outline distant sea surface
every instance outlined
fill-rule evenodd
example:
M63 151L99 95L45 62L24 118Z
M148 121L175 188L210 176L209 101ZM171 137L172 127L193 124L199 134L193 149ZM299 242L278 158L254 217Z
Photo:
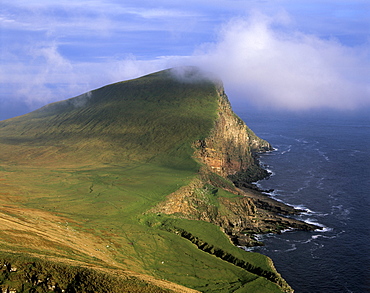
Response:
M315 224L324 229L311 232L295 231L288 231L278 235L269 234L259 236L266 246L253 248L252 251L264 254L272 258L277 269L297 293L334 292L370 292L370 118L365 115L318 114L312 115L237 113L257 135L271 143L276 150L260 156L261 163L272 172L271 178L257 182L263 190L274 189L270 196L278 200L306 211L297 218Z

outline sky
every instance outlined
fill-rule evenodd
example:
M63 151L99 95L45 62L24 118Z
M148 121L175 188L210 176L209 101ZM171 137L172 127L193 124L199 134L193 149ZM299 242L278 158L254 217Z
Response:
M108 84L137 77L167 68L187 65L198 66L206 71L218 75L222 80L232 105L259 109L293 111L325 110L352 111L359 109L370 109L370 0L255 0L189 0L185 1L165 0L150 1L146 0L58 0L0 0L0 120L27 113L49 103L73 97Z

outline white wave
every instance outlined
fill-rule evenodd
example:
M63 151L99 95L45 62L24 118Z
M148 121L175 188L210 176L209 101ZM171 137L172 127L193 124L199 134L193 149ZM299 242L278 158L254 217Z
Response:
M245 251L249 252L253 252L253 249L254 251L256 247L252 247L242 246L236 246L239 248L243 249Z
M267 168L264 169L269 173L269 175L270 177L276 175L276 173L267 167Z
M331 210L331 214L338 216L343 219L349 219L349 216L351 212L351 208L344 208L343 205L334 205Z
M289 145L287 149L287 150L282 151L280 154L282 155L291 151L292 147L292 145Z
M321 223L317 222L316 219L308 218L307 219L303 219L303 222L320 227L320 228L317 229L313 231L318 232L324 233L322 232L328 232L333 231L333 228L330 228Z
M322 155L325 159L325 160L329 162L330 160L328 156L323 153Z
M340 234L344 233L346 231L342 231L336 234L331 236L321 235L313 235L312 238L314 240L318 239L320 237L326 239L333 239L337 238Z
M324 189L324 180L326 179L325 177L321 177L318 181L316 187L316 188L320 189Z
M301 244L306 244L310 243L314 240L318 238L316 237L317 238L313 237L317 235L315 235L310 238L304 241L296 241L299 242Z
M295 139L295 141L306 144L310 143L309 142L302 138L297 138L299 139Z
M253 236L256 241L263 241L264 236L268 235L266 234L257 234L253 235Z
M258 188L262 189L262 187L261 183L258 183L262 180L260 180L254 183Z
M280 198L278 197L281 193L282 191L283 193L283 190L279 190L275 189L274 191L267 193L264 192L264 194L268 195L271 198L279 202L283 203L287 205L289 205L289 203L285 202Z
M292 244L292 247L288 249L285 250L285 252L288 252L296 250L297 248L295 244Z
M355 157L356 156L361 155L361 156L367 153L360 150L352 150L349 154L349 156Z
M293 228L290 228L286 229L279 231L282 233L294 231L296 230Z
M319 223L314 219L310 218L306 218L308 219L303 219L301 220L308 224L315 225L320 227L324 227L324 225Z
M330 213L326 213L314 212L313 214L316 216L323 217L330 215L328 214Z
M293 243L294 244L289 244L288 247L285 248L281 247L281 249L277 249L269 250L276 253L283 252L288 252L293 251L297 249L297 245ZM288 241L284 241L284 247L287 243L288 245Z
M316 235L312 235L311 238L310 238L303 242L299 242L303 244L311 243L311 242L316 240L320 238L320 237L323 238L334 238L337 236L333 237L327 237L323 235L317 234Z
M310 185L306 183L305 185L307 185L302 187L301 187L297 189L298 190L291 192L295 194L300 192L305 189Z
M318 229L314 231L318 232L322 232L323 233L328 232L332 232L333 230L334 229L329 227L323 226L322 229Z
M296 209L298 209L302 211L304 212L302 213L312 214L316 213L305 206L301 204L299 205L290 205Z
M267 151L264 151L260 152L261 155L273 153L272 152L278 151L278 148L272 147L272 149Z
M328 162L330 161L329 157L326 155L326 153L317 148L315 150L318 152L321 157L322 157Z
M325 213L314 211L301 204L299 205L290 205L295 208L302 211L301 214L304 215L311 215L318 216L322 217L330 215L327 213Z

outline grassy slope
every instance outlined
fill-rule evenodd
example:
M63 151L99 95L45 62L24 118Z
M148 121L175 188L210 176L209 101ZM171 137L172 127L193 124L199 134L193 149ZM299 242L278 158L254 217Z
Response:
M2 251L13 251L49 257L58 260L71 260L79 264L87 264L107 268L120 268L161 278L203 291L213 292L228 292L249 287L254 288L254 292L279 292L279 288L274 284L214 256L203 252L189 241L163 228L163 225L174 225L167 219L155 218L156 225L147 225L150 217L142 214L162 200L170 193L187 184L197 175L199 165L192 157L192 142L208 135L216 116L217 96L215 86L212 82L186 83L173 80L166 71L134 80L110 85L72 99L50 105L27 115L0 122L0 170L1 222L4 228L0 231L0 243ZM191 223L177 219L176 225L189 229L199 238L250 261L255 265L269 270L268 260L264 256L243 252L232 245L218 228L210 224L201 222Z

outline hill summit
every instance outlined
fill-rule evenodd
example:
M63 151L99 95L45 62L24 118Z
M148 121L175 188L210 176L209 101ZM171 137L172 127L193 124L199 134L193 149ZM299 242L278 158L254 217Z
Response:
M248 246L258 244L253 235L258 233L277 232L289 227L309 230L317 227L279 216L298 212L291 208L268 199L249 183L269 175L259 165L255 153L272 150L269 143L257 137L233 111L220 81L194 67L184 67L157 72L137 79L111 84L70 99L48 105L28 114L0 122L0 224L0 259L3 263L0 281L1 289L27 292L122 292L123 288L129 292L235 292L291 292L292 290L274 268L270 259L262 255L245 251L231 244Z

